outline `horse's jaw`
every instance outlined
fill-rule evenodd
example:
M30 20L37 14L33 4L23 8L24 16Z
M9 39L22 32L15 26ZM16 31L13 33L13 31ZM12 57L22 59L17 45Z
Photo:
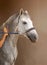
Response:
M31 37L26 34L21 35L23 36L28 40L29 40L34 43L38 41L38 39L36 40L32 40L32 38L29 38Z

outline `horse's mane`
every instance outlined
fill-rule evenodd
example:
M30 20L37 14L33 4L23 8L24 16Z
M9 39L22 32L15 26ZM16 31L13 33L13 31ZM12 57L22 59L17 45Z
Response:
M17 14L14 14L7 19L0 27L0 32L4 30L2 29L8 25L13 23L12 22L16 19L19 14L20 13L15 13ZM3 34L0 34L0 38L2 38ZM11 24L10 28L13 26Z
M4 27L5 26L16 19L19 14L20 13L15 13L17 14L14 14L7 19L0 27L0 29L3 29Z

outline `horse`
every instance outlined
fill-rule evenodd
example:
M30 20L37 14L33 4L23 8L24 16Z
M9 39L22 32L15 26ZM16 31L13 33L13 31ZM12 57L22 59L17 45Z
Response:
M7 33L9 34L6 39L2 47L1 49L0 47L0 65L14 65L17 58L18 52L17 47L17 43L19 35L22 35L26 37L33 42L36 42L38 39L38 34L34 26L33 27L33 23L29 15L27 10L23 11L25 10L21 9L20 10L18 13L14 14L7 19L6 22L1 25L0 29L1 31L4 27L8 27L9 32ZM1 38L3 34L0 34L0 36Z

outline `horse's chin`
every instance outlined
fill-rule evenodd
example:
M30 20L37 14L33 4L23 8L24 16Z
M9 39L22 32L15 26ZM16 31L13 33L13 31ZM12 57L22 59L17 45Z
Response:
M30 41L34 43L37 41L30 38L32 37L27 36Z
M37 40L32 40L30 36L26 35L23 36L28 39L32 42L35 43L36 41Z

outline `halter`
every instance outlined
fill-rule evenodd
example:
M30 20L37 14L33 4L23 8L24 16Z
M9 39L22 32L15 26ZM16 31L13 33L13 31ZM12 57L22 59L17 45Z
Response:
M35 27L28 29L25 33L29 32L30 31L35 29ZM17 32L8 32L9 35L10 34L20 34ZM0 34L8 34L5 32L4 32L0 31ZM18 22L19 24L20 15L18 18Z
M34 30L36 28L34 27L29 29L26 31L26 33L32 31L30 30Z

